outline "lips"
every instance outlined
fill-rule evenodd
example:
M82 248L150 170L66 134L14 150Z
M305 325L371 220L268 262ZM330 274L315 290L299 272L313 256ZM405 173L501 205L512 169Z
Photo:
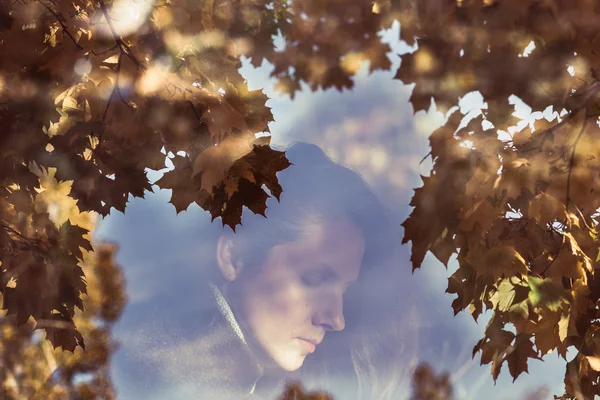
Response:
M316 346L321 343L322 340L318 340L302 338L298 338L302 345L309 353L313 353L316 349Z

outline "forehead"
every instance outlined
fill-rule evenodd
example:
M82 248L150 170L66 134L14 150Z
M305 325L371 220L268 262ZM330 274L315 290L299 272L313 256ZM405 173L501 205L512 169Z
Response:
M360 229L353 223L345 219L340 220L309 222L303 227L301 235L296 241L282 244L273 249L273 254L287 259L294 267L302 269L323 268L327 269L343 281L350 282L357 279L360 269L365 246L364 238Z

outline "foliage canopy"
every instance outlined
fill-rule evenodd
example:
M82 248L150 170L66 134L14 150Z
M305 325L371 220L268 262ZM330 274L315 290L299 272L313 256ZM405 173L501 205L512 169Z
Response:
M110 375L110 362L117 345L112 337L112 326L119 318L126 302L124 282L120 268L114 261L115 245L94 243L94 251L83 251L81 266L86 276L87 294L81 298L85 310L76 314L73 321L85 342L85 350L76 347L77 343L72 341L74 325L55 319L30 319L24 324L20 324L14 316L0 315L0 398L5 399L93 399L97 398L112 399L116 398ZM62 220L67 218L76 225L86 229L93 229L97 217L89 213L79 213L72 198L68 196L68 182L58 183L50 174L41 178L41 186L44 190L39 199L53 205L53 216ZM39 329L44 327L48 340L44 340ZM51 347L53 343L61 343L63 349ZM66 348L72 352L62 351ZM14 282L8 285L14 287Z
M432 170L412 197L413 214L404 222L405 242L412 241L412 268L418 268L429 251L446 265L453 253L458 254L458 269L449 279L447 292L455 294L454 313L468 308L475 319L486 309L494 311L485 335L474 347L496 379L505 362L514 379L527 370L528 360L556 351L566 360L569 347L578 354L567 364L564 399L600 396L600 325L597 320L600 296L598 228L600 149L595 139L600 130L600 84L595 70L600 61L596 48L600 7L594 0L273 0L158 0L137 10L138 18L120 18L131 4L123 0L0 0L0 246L2 308L18 322L53 320L69 326L58 333L45 327L52 344L72 350L84 340L72 321L86 288L81 264L84 250L91 249L86 229L56 214L44 196L43 181L51 170L79 211L106 214L112 209L124 211L129 196L142 196L153 188L145 172L164 168L167 156L174 167L154 184L173 191L171 201L178 212L195 203L233 228L241 222L242 206L264 215L267 198L282 193L275 174L290 165L283 153L271 149L265 136L273 117L260 90L250 91L239 70L242 55L256 66L269 62L280 91L293 96L305 82L311 89L349 89L362 62L368 60L370 71L390 69L389 48L377 33L400 20L402 41L419 46L413 54L405 54L395 78L414 85L411 101L415 112L429 108L432 98L439 109L450 110L465 94L479 90L488 107L468 122L460 112L452 111L446 124L430 136ZM532 124L514 116L514 95L534 110L547 112Z

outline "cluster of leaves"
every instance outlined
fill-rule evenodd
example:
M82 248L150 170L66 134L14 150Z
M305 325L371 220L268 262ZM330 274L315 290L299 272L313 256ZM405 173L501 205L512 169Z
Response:
M282 394L278 399L281 400L330 400L333 398L331 396L325 393L311 392L306 392L302 386L302 385L296 382L292 382L287 385Z
M567 364L564 399L594 398L600 394L600 325L598 321L600 293L598 228L600 152L598 143L600 88L596 73L600 60L595 48L600 30L595 21L599 17L600 5L595 1L480 0L411 2L401 1L382 2L382 9L401 14L403 40L410 42L418 36L418 51L404 57L396 78L415 85L411 100L416 111L429 107L432 96L439 107L448 109L467 93L478 89L488 106L481 114L468 122L460 112L453 112L445 125L430 136L432 171L415 193L411 203L415 208L404 224L405 242L412 241L412 268L420 267L428 251L446 265L453 252L458 254L458 269L449 279L447 292L457 294L452 306L456 313L467 308L476 320L484 310L494 310L484 336L476 345L472 353L481 352L481 363L490 365L495 380L505 362L514 379L528 370L528 359L539 359L554 350L567 361L567 349L576 354ZM534 110L554 115L531 124L516 118L508 97L515 95Z
M120 268L114 262L115 246L95 243L93 252L84 251L82 266L88 285L88 290L82 301L85 311L77 314L73 320L81 336L85 337L85 350L78 348L72 340L72 325L56 319L30 319L24 324L19 324L15 316L4 313L0 316L0 396L4 399L94 399L98 398L111 399L116 397L110 378L110 359L117 347L112 338L112 326L119 318L126 302L124 283ZM88 229L93 227L95 218L88 213L69 216ZM69 202L63 202L58 205L63 213L69 213ZM61 348L55 349L50 343L57 343L73 352L64 352ZM47 341L35 328L45 327ZM46 193L50 193L56 189L49 188Z
M43 194L40 178L51 169L58 184L68 184L67 195L76 202L77 210L107 215L112 208L123 212L130 196L142 197L153 188L146 171L173 166L155 185L172 191L171 202L179 213L195 203L234 229L240 223L243 206L260 215L265 212L267 198L282 193L275 174L290 165L283 153L270 149L268 137L256 138L267 133L273 117L261 90L250 90L238 70L243 55L259 66L264 60L273 63L280 90L293 96L305 81L313 90L352 87L352 76L364 60L370 60L371 70L389 68L388 46L380 42L381 15L372 12L372 2L359 0L298 1L158 0L154 2L129 2L125 0L26 0L0 2L0 292L3 296L2 308L23 324L31 317L37 320L56 320L69 329L49 337L55 345L73 350L73 344L83 345L83 338L72 323L76 308L82 309L81 296L87 291L81 267L82 249L91 249L85 230L64 219L60 225L40 199ZM284 47L275 46L275 35L280 35ZM121 15L138 15L132 19Z
M439 377L428 364L420 364L415 370L413 374L413 380L412 384L413 388L412 400L453 400L453 390L448 374L441 374Z

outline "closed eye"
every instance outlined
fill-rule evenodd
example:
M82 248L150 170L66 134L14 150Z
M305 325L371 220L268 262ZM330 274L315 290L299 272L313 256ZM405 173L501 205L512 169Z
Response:
M321 277L307 276L301 278L302 282L306 285L311 287L315 287L319 286L322 282L322 281Z
M303 283L311 287L316 287L322 284L330 282L335 280L335 276L328 269L320 268L308 273L301 278Z

